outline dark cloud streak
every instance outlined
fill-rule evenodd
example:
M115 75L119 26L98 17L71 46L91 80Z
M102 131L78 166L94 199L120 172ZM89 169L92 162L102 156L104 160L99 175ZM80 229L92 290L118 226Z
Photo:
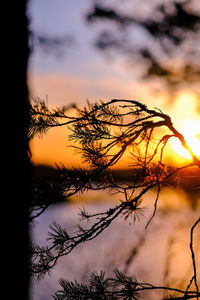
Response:
M52 36L48 34L39 33L33 32L31 32L30 42L30 46L32 51L35 51L35 48L37 48L43 52L43 53L55 56L57 58L62 58L66 56L69 49L75 46L76 44L76 39L70 34L68 34L60 36Z

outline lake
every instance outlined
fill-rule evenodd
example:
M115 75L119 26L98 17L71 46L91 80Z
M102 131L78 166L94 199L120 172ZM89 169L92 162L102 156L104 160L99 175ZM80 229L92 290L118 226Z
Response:
M190 238L190 229L200 215L200 205L195 210L191 208L183 193L175 193L175 191L167 189L160 194L157 211L155 216L147 229L145 227L153 211L156 194L153 191L144 197L143 204L144 209L142 216L134 222L131 218L125 221L123 217L119 217L99 236L96 239L80 245L76 248L67 256L61 258L50 276L47 276L38 283L32 280L31 292L31 299L38 300L49 300L54 293L60 288L58 281L60 277L70 280L77 280L87 284L91 272L102 270L106 272L106 276L112 276L115 268L128 274L134 274L139 282L148 283L159 286L170 285L171 287L182 288L186 287L193 274L191 255L189 246ZM42 215L35 220L31 227L31 232L32 240L40 245L45 245L45 239L49 230L49 226L54 220L58 223L66 228L69 233L76 230L75 225L80 222L78 214L82 205L89 212L102 212L115 205L122 199L119 194L115 195L107 194L103 192L90 192L75 198L75 201L70 203L62 203L50 206ZM194 247L198 273L200 275L200 225L195 229L194 236ZM141 292L140 299L161 299L163 292L151 293Z

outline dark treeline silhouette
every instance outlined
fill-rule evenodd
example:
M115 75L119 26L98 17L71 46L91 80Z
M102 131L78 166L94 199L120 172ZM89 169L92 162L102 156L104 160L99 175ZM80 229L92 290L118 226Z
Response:
M41 205L43 200L43 204L45 203L49 205L53 204L57 202L61 202L67 200L62 195L58 189L56 189L54 183L56 182L56 178L60 176L57 171L56 167L52 167L48 165L33 165L32 186L32 192L33 202L35 203L37 197L39 202L37 203ZM189 168L191 169L182 170L177 174L171 176L165 183L165 187L182 191L185 193L188 199L188 203L192 208L198 206L198 202L200 198L200 170L197 168ZM107 178L107 180L113 180L116 182L131 182L135 176L138 170L131 168L124 169L114 169L110 170L110 178ZM77 173L76 169L66 169L66 173L75 178ZM102 179L100 174L98 174L93 178L93 182L94 181L100 182ZM175 169L175 167L169 166L169 169L172 173ZM41 194L43 190L46 194L46 196Z

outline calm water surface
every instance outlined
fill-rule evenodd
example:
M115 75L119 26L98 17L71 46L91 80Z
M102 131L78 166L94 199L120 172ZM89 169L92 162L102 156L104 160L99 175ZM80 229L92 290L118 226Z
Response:
M192 271L191 256L189 248L190 234L190 229L200 214L200 206L193 211L185 200L184 195L166 191L160 197L156 215L146 231L145 226L153 211L155 196L154 192L146 196L142 205L145 209L142 216L135 223L131 218L126 221L120 217L116 220L98 237L94 240L81 245L76 248L67 257L62 257L50 276L47 276L37 284L33 279L31 290L31 299L38 300L44 300L51 299L56 290L60 289L58 282L60 277L70 280L76 280L86 283L91 272L96 271L104 270L107 276L112 275L115 268L130 274L134 274L139 282L147 282L156 285L161 285L168 284L174 287L185 287L192 276ZM49 226L54 220L58 223L66 228L69 233L73 233L76 229L75 226L79 221L78 213L83 205L88 212L102 212L111 207L115 206L122 197L119 195L109 196L101 192L94 192L78 198L79 203L63 203L52 206L36 220L32 226L32 240L38 244L42 245L46 245L45 239L49 230ZM200 275L200 253L199 249L200 243L200 227L195 229L194 238L194 243L197 265L197 269ZM141 299L160 299L161 295L158 291L156 294L148 295L141 293ZM136 255L131 259L131 253L138 244L138 250ZM130 264L126 264L129 257Z

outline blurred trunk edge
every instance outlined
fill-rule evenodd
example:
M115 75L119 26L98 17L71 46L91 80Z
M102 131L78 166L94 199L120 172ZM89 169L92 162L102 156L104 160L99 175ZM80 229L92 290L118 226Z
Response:
M23 6L22 17L23 19L21 31L23 32L24 38L22 38L22 53L20 57L22 59L21 66L22 64L21 87L19 90L21 96L23 116L24 125L23 126L24 130L23 133L24 147L23 160L24 166L23 175L23 180L24 182L20 188L19 192L25 196L21 197L22 215L22 224L23 228L21 228L24 236L23 240L22 251L24 254L23 270L24 274L23 278L24 282L24 290L22 290L22 294L24 299L29 299L29 287L30 283L29 264L29 232L28 213L30 205L30 198L31 176L30 151L28 137L29 117L29 104L28 100L29 96L28 89L27 77L28 69L28 62L30 49L29 48L29 35L27 11L28 0L20 0L23 2Z

